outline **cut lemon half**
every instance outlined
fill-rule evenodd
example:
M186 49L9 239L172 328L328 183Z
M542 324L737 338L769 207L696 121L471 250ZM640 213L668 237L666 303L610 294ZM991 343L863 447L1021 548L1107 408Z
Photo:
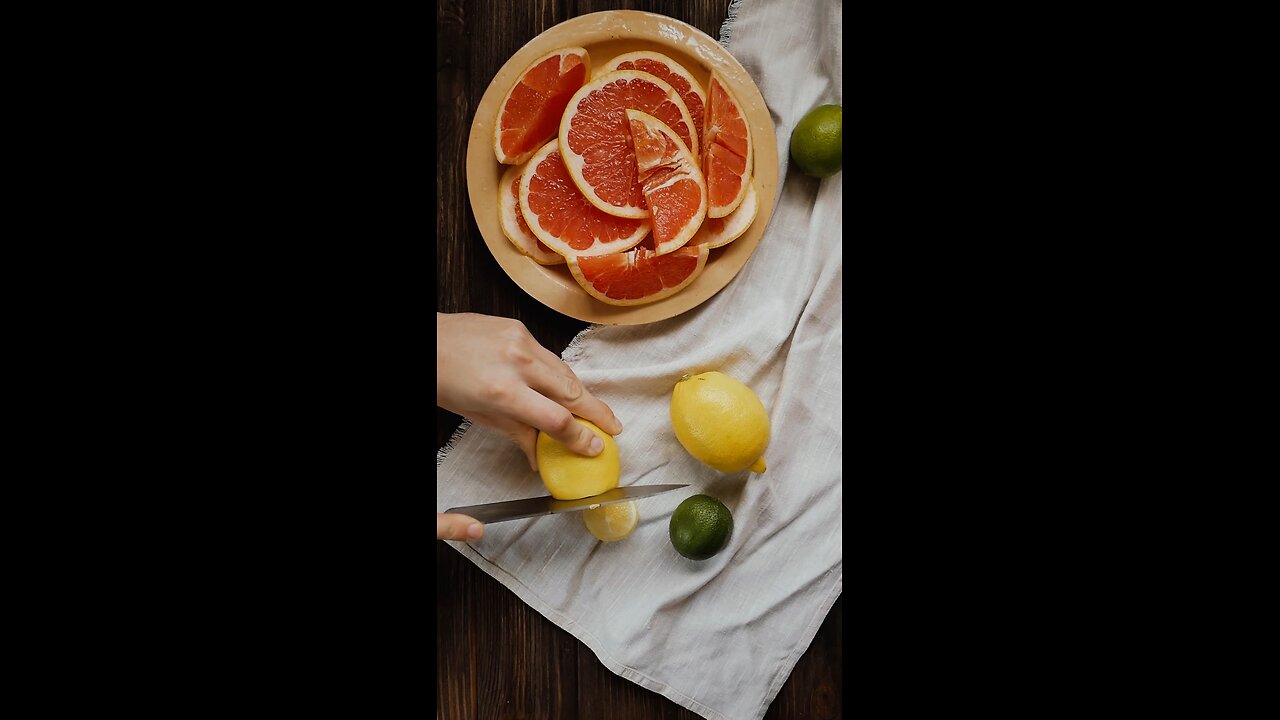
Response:
M601 541L612 542L625 539L634 531L638 524L638 506L634 500L584 510L582 514L584 523L591 534Z

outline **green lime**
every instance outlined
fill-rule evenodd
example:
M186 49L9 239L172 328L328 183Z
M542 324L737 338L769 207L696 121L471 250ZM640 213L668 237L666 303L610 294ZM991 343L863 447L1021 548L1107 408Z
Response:
M672 514L669 530L670 539L675 549L684 557L695 560L705 560L715 555L727 545L733 530L733 518L728 508L719 500L708 495L698 494L685 499Z
M790 141L790 152L797 166L806 175L822 178L833 175L842 169L842 106L827 104L814 108L802 118L793 130Z

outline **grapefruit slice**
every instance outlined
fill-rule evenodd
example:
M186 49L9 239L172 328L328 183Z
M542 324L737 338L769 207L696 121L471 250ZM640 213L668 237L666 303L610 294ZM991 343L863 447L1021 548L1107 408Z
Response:
M552 52L534 61L522 74L503 99L499 107L494 132L495 153L499 163L517 165L523 163L546 142L555 136L564 110L570 98L591 77L589 53L582 47L567 47Z
M566 258L623 252L640 243L649 232L652 225L648 218L634 219L619 218L600 211L579 192L571 179L561 158L557 141L551 140L534 154L520 178L519 205L531 233L547 247Z
M627 252L601 256L570 258L568 266L576 281L593 297L609 305L625 306L649 303L671 296L691 284L704 268L710 251L705 245L683 247L665 255L658 255L649 247L643 244Z
M749 181L746 193L738 208L724 218L707 218L693 238L689 241L689 245L703 244L712 249L726 245L741 236L753 223L759 208L758 197L753 183Z
M647 113L628 109L626 115L630 127L639 180L652 218L652 233L656 254L664 255L682 247L693 237L703 223L708 205L706 184L696 158L668 126Z
M510 166L505 172L499 183L499 204L500 224L503 232L518 250L539 264L546 265L565 264L564 257L554 252L533 235L523 217L519 202L520 178L526 166Z
M695 132L689 149L695 156L699 156L699 149L702 145L705 117L706 93L701 84L680 64L668 56L652 51L637 51L617 56L606 64L600 74L617 70L633 69L649 73L665 81L679 93L691 116L695 127Z
M703 168L710 198L709 218L726 217L738 207L746 193L752 176L752 141L743 106L717 73L713 73L709 86L703 153Z
M605 74L584 85L570 100L560 125L559 143L564 162L574 183L591 204L608 214L626 218L647 218L649 214L637 176L636 166L625 110L639 110L655 117L670 127L688 149L694 141L695 125L679 93L667 83L650 74L634 70L621 70Z

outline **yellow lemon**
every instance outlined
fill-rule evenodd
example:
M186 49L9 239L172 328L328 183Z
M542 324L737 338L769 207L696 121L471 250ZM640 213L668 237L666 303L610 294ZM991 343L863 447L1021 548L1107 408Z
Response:
M682 378L676 385L671 399L670 412L673 428L679 441L694 458L721 472L732 473L748 469L764 474L766 467L763 455L770 439L770 420L762 403L751 389L736 379L719 372L712 371Z
M576 499L598 494L617 486L620 478L619 452L614 438L589 421L576 417L576 421L584 425L602 439L604 447L601 453L593 458L579 455L544 432L539 432L536 444L536 457L538 470L544 483L552 497L563 500Z
M628 537L638 525L638 510L636 501L629 501L590 508L582 512L584 523L591 534L599 540L609 542L622 540Z

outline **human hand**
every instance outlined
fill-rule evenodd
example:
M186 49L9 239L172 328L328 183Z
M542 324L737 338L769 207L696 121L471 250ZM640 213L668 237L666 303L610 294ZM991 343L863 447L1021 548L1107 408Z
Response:
M572 419L576 415L590 421L612 436L620 433L623 427L609 407L589 393L566 363L538 343L520 321L471 313L447 314L437 312L437 406L503 432L524 452L531 468L536 470L536 438L540 429L580 455L594 456L602 452L602 442L589 429Z
M457 540L466 541L482 539L484 532L484 525L469 516L455 513L444 514L437 512L437 540Z

